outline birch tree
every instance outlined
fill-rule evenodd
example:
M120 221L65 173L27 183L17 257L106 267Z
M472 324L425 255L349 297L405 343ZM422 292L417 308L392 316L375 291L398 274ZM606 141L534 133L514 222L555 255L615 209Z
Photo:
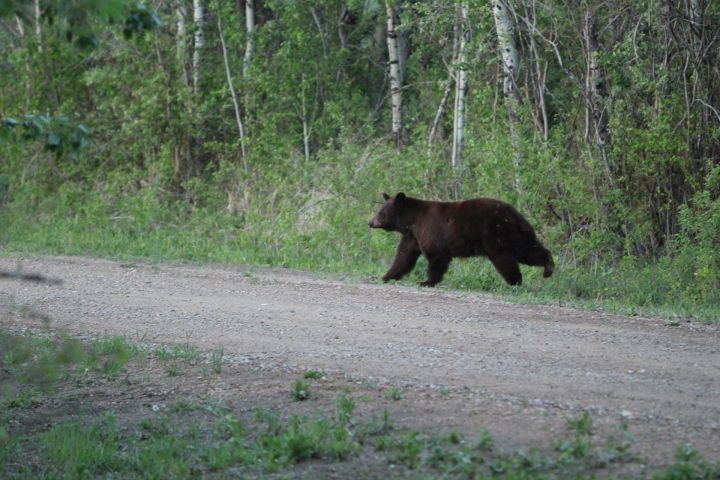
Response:
M235 114L236 126L237 124L241 151L241 159L244 171L248 172L247 158L245 142L245 131L238 98L233 82L229 59L225 39L222 18L223 17L221 0L217 0L217 20L218 32L222 51L227 83L230 91Z
M402 151L403 147L402 99L402 81L398 35L397 28L400 24L399 14L397 6L392 6L392 3L388 0L386 4L387 16L387 41L389 61L389 69L391 92L392 114L392 134L397 151Z
M34 10L35 30L38 43L38 51L42 53L41 17L41 11L40 0L34 0Z
M456 75L455 66L457 62L459 41L459 35L460 35L457 21L455 20L453 30L453 42L451 58L452 67L448 69L449 71L448 78L444 88L443 93L430 130L428 138L428 154L430 154L430 150L435 142L440 122L444 114L451 93L452 93Z
M176 40L177 44L176 50L177 59L182 72L184 84L189 87L190 83L190 72L188 71L187 56L187 18L188 14L185 0L179 0L177 8L177 36Z
M520 176L521 162L520 141L518 131L518 123L517 114L520 98L517 89L517 82L519 67L519 58L514 39L514 26L505 0L493 0L492 2L502 66L503 86L503 94L508 114L511 139L514 151L514 185L517 193L521 192Z
M244 54L242 74L243 78L247 78L248 72L254 52L255 34L256 25L255 27L255 13L254 0L245 0L246 39L245 52Z
M198 93L200 87L202 51L204 47L204 32L203 30L204 16L202 0L193 0L193 19L195 31L194 36L193 65L193 92Z
M464 145L465 105L465 93L467 88L466 55L466 47L470 40L470 31L468 23L468 10L467 5L464 1L458 7L459 50L458 51L456 72L456 86L454 112L452 153L451 162L454 174L453 190L456 198L461 197L460 167Z

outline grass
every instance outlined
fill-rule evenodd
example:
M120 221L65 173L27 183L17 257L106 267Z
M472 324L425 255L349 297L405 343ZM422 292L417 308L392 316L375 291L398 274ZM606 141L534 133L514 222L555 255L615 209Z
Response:
M164 365L166 374L171 377L176 377L181 375L185 367L191 367L197 365L201 360L202 355L198 348L188 342L175 345L161 345L154 348L151 353L156 358L160 360ZM211 353L210 358L211 369L216 374L221 372L224 353L224 349L220 347Z
M299 380L293 383L291 391L292 398L297 401L303 401L309 399L311 394L310 387L310 383Z
M375 449L385 453L389 461L403 466L413 471L428 471L443 477L456 478L490 478L494 477L515 479L586 478L602 474L602 469L635 461L629 441L618 442L613 435L603 442L596 439L591 427L593 419L585 413L576 419L568 419L568 434L555 440L554 452L542 450L518 451L507 453L495 452L493 440L489 432L482 430L475 439L467 439L455 432L442 436L412 430L379 437L373 440ZM704 468L714 468L697 460L693 460L693 467ZM619 430L625 433L624 427L620 425ZM713 472L707 469L702 472Z
M356 416L356 400L349 391L338 394L329 409L318 402L310 415L289 412L288 404L280 411L259 405L254 415L239 416L234 409L203 397L182 397L168 408L145 410L141 417L106 410L101 415L91 414L30 429L18 427L15 419L31 419L36 399L53 398L45 377L25 374L34 363L58 360L56 379L68 388L79 388L73 378L92 365L89 376L107 377L103 366L110 357L127 367L140 360L144 350L120 336L83 343L64 337L1 334L0 339L4 354L2 368L23 387L15 397L0 402L0 478L208 478L284 476L299 464L325 465L351 476L358 473L358 463L367 455L381 461L372 467L377 476L393 475L406 478L498 478L525 479L604 478L611 469L640 461L633 451L633 438L625 424L618 425L615 433L599 439L591 416L587 412L567 420L567 432L550 443L528 451L498 452L492 434L486 430L464 435L456 431L440 434L430 430L397 429L386 409L380 414ZM669 466L644 477L656 480L709 479L720 477L720 463L708 463L692 446L682 444ZM291 392L306 401L320 399L310 394L308 381L318 376L305 376L291 385ZM204 354L183 344L177 349L169 347L161 351L195 361ZM162 364L167 360L155 350L145 353ZM366 400L364 408L373 408Z
M402 399L403 391L401 388L397 387L391 387L386 394L387 398L394 401L398 401Z
M322 379L325 375L322 371L314 370L308 370L304 372L303 377L304 379L308 379L315 380Z
M222 373L222 368L224 353L224 348L221 346L216 349L212 351L211 356L212 354L211 361L212 369L213 373L218 374Z
M190 261L194 262L278 266L342 274L357 279L378 278L391 265L398 239L397 235L369 231L366 225L372 203L367 201L367 211L360 205L323 204L328 210L317 213L324 222L310 233L299 230L292 215L270 216L251 214L240 223L236 216L204 209L186 211L174 205L159 207L156 200L141 203L135 198L122 200L115 208L128 210L128 215L137 220L131 223L113 219L106 198L91 196L82 200L88 203L74 206L84 212L82 216L73 210L54 210L37 213L42 219L36 222L24 222L27 212L16 205L0 215L0 222L8 226L0 236L0 255L48 253L108 256L125 261ZM714 270L702 261L703 256L686 254L662 258L649 263L630 257L588 265L577 259L573 247L548 245L556 252L557 271L550 279L543 279L539 268L523 267L524 282L521 287L507 287L487 259L454 260L440 288L490 292L510 301L530 303L559 304L626 315L650 314L671 318L695 318L710 322L720 321L720 290ZM414 284L424 279L427 267L425 260L421 258L415 270L404 282Z
M0 359L0 367L12 372L24 383L44 392L48 391L65 375L72 375L80 381L84 371L94 371L109 379L116 378L129 360L139 354L139 349L133 345L124 337L108 337L86 344L62 334L55 337L48 337L33 335L16 335L0 332L0 346L3 353ZM15 403L21 405L26 402L16 398Z

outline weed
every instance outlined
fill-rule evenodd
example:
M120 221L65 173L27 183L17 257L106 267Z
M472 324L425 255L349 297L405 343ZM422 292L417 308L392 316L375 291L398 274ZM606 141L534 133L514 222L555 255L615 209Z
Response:
M172 357L171 351L164 345L155 348L152 352L155 357L156 358L162 361L166 361L171 359Z
M119 438L114 416L110 414L105 416L104 420L99 424L89 427L74 423L58 425L42 435L40 440L43 451L53 466L57 473L63 473L68 476L77 478L88 477L96 477L108 472L119 470L123 467L124 461L119 451Z
M676 462L661 472L653 476L653 480L697 480L715 479L720 478L720 460L714 464L706 462L695 448L689 444L680 444L677 449L675 455Z
M398 401L402 399L403 391L401 388L396 387L392 387L387 393L387 398L393 401Z
M476 446L478 450L488 451L492 451L494 446L494 442L491 435L488 431L484 429L480 431L478 440Z
M314 370L308 370L304 372L303 377L305 379L320 379L324 377L325 375L322 371Z
M302 401L307 400L310 396L310 386L308 383L301 380L297 380L293 385L291 391L292 396L294 400L298 401Z
M173 377L179 376L181 373L180 369L176 361L170 361L165 364L165 370L168 376Z
M28 409L38 405L42 402L42 396L40 391L32 387L27 387L20 390L17 395L7 400L5 404L7 408Z
M492 476L523 479L566 478L584 478L595 469L615 463L622 463L635 459L630 450L631 445L624 429L620 428L621 436L611 436L602 448L593 441L592 419L587 412L579 417L567 420L569 435L556 441L555 455L544 455L535 450L515 452L511 454L500 455L493 453L493 439L487 431L481 430L477 442L467 443L459 433L453 432L443 437L429 435L414 431L386 435L376 438L374 445L376 450L385 454L389 461L401 464L410 469L427 469L451 476L457 475L470 478L484 478Z
M415 431L411 431L402 435L394 440L392 448L395 452L395 460L412 469L418 467L420 460L420 455L426 445L426 437Z
M224 354L224 349L221 345L220 347L212 351L211 360L212 367L212 371L216 374L220 374L222 370L222 366Z
M180 345L175 345L173 348L174 352L173 353L174 358L182 359L192 366L196 365L200 358L200 353L197 347L193 345L188 342Z
M186 413L198 410L200 409L200 406L196 400L188 398L182 398L176 402L172 407L172 411L176 413Z
M351 424L352 417L355 407L355 403L353 399L345 395L338 395L336 403L336 412L335 417L338 424L343 426Z
M379 438L376 442L376 448L378 448L378 444L384 445L382 440L394 427L389 417L389 413L386 408L383 412L382 416L378 417L374 416L370 422L359 425L356 431L356 437L360 443L364 443L367 437L375 436L379 436Z
M568 418L566 419L566 423L569 430L573 431L576 435L585 436L590 436L593 434L593 430L592 417L588 411L584 411L582 415L576 419Z
M197 364L200 358L200 353L198 348L188 342L183 344L167 346L162 345L154 349L153 353L155 357L162 361L181 360L187 363L188 365L193 366Z
M137 345L133 344L124 336L115 336L113 337L103 338L96 340L91 344L91 348L102 355L112 355L116 357L121 361L126 361L140 353L140 349Z

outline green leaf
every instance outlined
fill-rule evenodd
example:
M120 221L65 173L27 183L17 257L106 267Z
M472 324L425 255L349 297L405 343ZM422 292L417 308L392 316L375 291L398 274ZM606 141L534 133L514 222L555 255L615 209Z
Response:
M58 135L53 132L49 132L47 137L46 146L48 146L48 148L54 149L58 147L62 144L62 140L61 139Z

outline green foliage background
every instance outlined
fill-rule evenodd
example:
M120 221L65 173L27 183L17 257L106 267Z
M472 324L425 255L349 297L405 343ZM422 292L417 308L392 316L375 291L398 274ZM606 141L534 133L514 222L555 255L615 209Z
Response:
M61 12L51 21L41 18L41 38L34 35L33 17L16 19L4 12L0 40L8 54L0 58L0 118L7 119L49 118L45 137L6 123L0 129L0 245L6 250L262 264L381 276L394 255L395 237L366 228L383 190L432 199L451 199L453 178L460 177L463 197L492 196L514 203L531 221L556 258L557 274L545 282L534 269L525 269L526 283L520 290L506 287L487 261L456 261L445 281L448 286L491 291L523 298L599 304L625 312L648 311L715 319L720 317L720 66L719 7L705 2L700 25L689 24L686 2L623 1L586 5L555 0L539 5L534 14L535 30L528 28L529 3L513 2L521 61L519 86L523 99L520 115L521 190L514 187L513 145L503 101L496 37L490 2L468 1L472 32L467 65L469 80L465 154L458 171L451 170L452 107L442 117L437 143L428 147L427 137L452 66L456 3L438 0L402 2L402 31L409 45L403 101L406 150L398 154L392 146L384 29L385 4L377 1L256 1L257 25L254 56L246 77L241 74L245 44L244 11L231 1L205 3L205 40L197 92L185 79L193 50L191 14L184 42L177 35L177 11L166 2L153 4L162 23L154 32L127 39L127 24L109 21L102 15L83 17L83 32L98 41L95 49L67 39L75 25ZM603 50L598 59L610 84L607 109L612 140L612 184L601 166L599 148L585 132L587 57L583 44L583 17L590 7L597 13ZM222 14L231 70L245 125L248 156L243 162L215 19ZM540 109L534 65L547 69L543 91L548 119L547 139L537 125ZM309 159L304 156L303 118L309 131ZM73 125L92 131L88 145ZM50 128L52 122L66 122L65 130ZM424 276L421 263L411 280ZM149 15L133 3L135 15ZM530 42L539 47L532 57Z

